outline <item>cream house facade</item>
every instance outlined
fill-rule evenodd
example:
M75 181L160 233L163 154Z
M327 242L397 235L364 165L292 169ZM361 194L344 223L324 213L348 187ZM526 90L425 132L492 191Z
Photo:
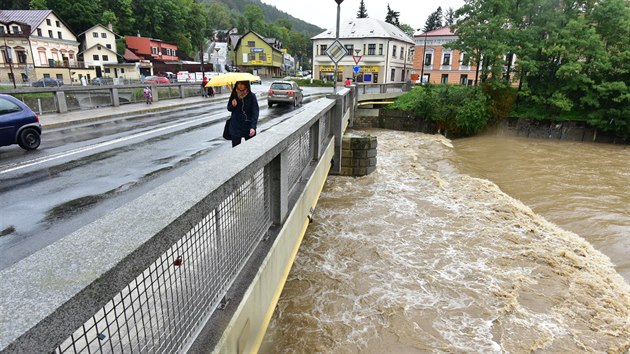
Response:
M118 66L118 55L116 51L116 40L119 36L112 31L111 25L105 26L99 24L92 27L79 35L82 51L78 54L83 60L86 66L94 69L96 73L96 77L108 77L115 78L119 77L120 69Z
M347 78L353 78L356 82L375 83L399 83L409 80L409 74L413 66L414 41L397 27L386 22L371 18L355 18L340 22L339 35L339 41L345 48L348 54L341 58L336 76L337 82L342 82ZM312 38L313 46L313 79L332 80L334 76L334 63L325 52L335 41L336 31L332 28ZM355 75L354 66L359 66L359 71ZM360 57L358 64L354 61Z
M79 82L80 76L95 76L95 70L86 67L78 58L79 50L79 43L75 34L52 10L0 10L0 23L9 24L14 27L18 23L25 24L25 28L30 27L30 34L10 44L8 39L4 49L16 54L22 51L27 57L27 61L23 67L16 68L12 64L8 69L14 69L13 76L18 80L19 76L25 75L23 82L31 82L43 77L51 77L61 80L67 84ZM5 72L8 62L3 60L0 75L0 80L7 76Z

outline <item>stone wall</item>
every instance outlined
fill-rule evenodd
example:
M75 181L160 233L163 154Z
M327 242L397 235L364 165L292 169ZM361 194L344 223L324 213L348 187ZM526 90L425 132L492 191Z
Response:
M582 122L569 121L563 122L540 121L521 118L506 119L496 127L487 129L491 132L493 131L497 134L545 139L552 139L578 141L606 143L625 143L611 134L604 133ZM395 130L420 132L432 134L438 133L434 123L425 120L410 113L402 111L382 109L356 109L353 128L379 128Z
M434 123L425 120L419 117L416 117L411 113L396 110L378 109L356 109L353 125L354 128L380 128L393 130L410 131L429 133L435 133L437 130Z
M363 176L369 174L376 170L377 156L377 138L366 133L350 131L347 131L342 140L342 148L341 175L346 176Z

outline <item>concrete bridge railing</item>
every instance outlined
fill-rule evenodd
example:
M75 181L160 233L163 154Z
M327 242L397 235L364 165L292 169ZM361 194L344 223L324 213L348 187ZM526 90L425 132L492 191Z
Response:
M0 272L0 352L59 352L153 352L170 353L213 349L217 352L250 352L258 349L328 173L338 173L341 168L342 135L350 123L358 98L356 86L311 103L292 118L266 131L262 134L129 203Z

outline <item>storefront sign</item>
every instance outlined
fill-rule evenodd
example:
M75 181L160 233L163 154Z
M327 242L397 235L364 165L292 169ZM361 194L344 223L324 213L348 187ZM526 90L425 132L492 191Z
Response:
M323 72L334 72L334 66L330 65L324 65L320 67L320 71ZM342 71L343 70L343 66L338 66L338 70Z
M250 48L250 53L260 53L264 52L264 48Z

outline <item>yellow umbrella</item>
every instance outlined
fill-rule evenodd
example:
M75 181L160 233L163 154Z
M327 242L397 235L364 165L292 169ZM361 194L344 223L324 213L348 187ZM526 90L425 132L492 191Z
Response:
M255 81L259 81L261 77L253 75L249 73L239 72L231 72L212 77L208 83L204 86L207 87L232 86L239 81L248 81L250 82Z

